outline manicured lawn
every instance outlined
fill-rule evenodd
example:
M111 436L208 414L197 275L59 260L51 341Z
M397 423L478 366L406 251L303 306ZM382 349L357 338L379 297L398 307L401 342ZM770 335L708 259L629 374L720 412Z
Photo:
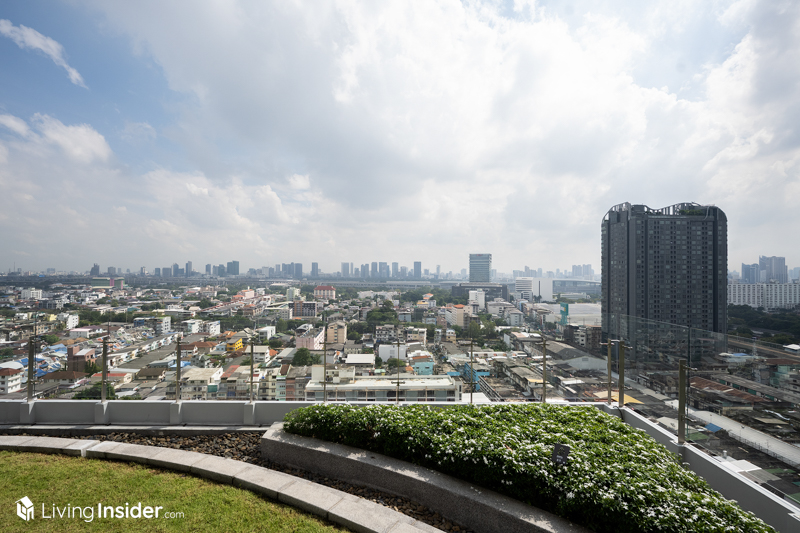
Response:
M227 485L215 483L186 474L152 468L144 465L53 455L1 451L0 459L0 532L50 532L134 531L157 532L163 531L276 532L330 532L346 530L294 509L265 499L251 492ZM107 506L134 506L140 502L143 506L160 507L159 518L98 518L97 503ZM42 518L42 504L47 515L53 514L53 503L61 509L72 507L92 507L94 516L92 522L87 522L76 514L76 518ZM16 515L17 507L15 502L26 495L34 503L34 520L26 522Z

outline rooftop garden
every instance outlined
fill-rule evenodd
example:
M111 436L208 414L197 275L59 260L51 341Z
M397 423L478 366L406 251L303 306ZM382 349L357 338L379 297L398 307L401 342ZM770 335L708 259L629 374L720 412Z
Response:
M3 531L58 531L62 532L113 531L163 531L288 532L320 533L346 530L291 507L269 501L249 491L176 472L158 469L143 465L55 455L0 451L0 501L4 501ZM142 506L162 507L158 519L101 517L97 509L98 502L108 506L134 506L141 502ZM26 522L14 516L15 501L26 495L34 505L34 519ZM53 504L60 509L61 515L54 514ZM42 516L43 504L47 517Z
M502 493L600 532L765 532L775 533L774 529L711 489L704 480L681 466L678 458L643 432L591 406L561 406L545 404L462 406L440 409L420 405L406 406L376 405L364 407L336 404L320 404L293 411L286 416L284 428L288 432L362 448L427 467ZM566 463L558 464L552 459L555 444L567 445L570 449Z

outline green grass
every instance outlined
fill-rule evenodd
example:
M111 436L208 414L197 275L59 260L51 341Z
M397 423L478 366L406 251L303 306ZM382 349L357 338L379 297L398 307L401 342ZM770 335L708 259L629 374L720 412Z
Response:
M156 532L209 531L232 532L330 532L346 530L290 507L267 500L249 491L176 472L156 469L143 465L64 456L1 451L0 459L0 529L3 533L56 531L61 532L124 532L133 531ZM132 505L142 502L142 506L163 506L159 519L97 518L97 504L124 506L126 502ZM42 504L49 515L53 506L94 507L94 519L88 523L79 517L42 519ZM16 501L26 495L34 504L34 520L26 522L16 516ZM165 518L163 513L183 513L183 517Z

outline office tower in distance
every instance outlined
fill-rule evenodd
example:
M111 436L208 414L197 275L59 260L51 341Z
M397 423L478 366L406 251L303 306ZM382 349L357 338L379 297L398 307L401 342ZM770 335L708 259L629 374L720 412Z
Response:
M350 263L344 262L342 263L341 264L341 276L345 278L350 277Z
M378 262L372 262L371 264L370 273L370 277L377 278L378 276Z
M413 265L414 270L413 275L413 277L418 279L422 277L422 264L420 261L416 261Z
M205 268L205 272L207 275L211 275L212 271L212 265L210 264L206 264Z
M379 262L378 273L379 271L379 277L383 278L388 277L388 275L389 271L387 262Z
M659 209L625 203L613 207L603 218L601 231L602 323L603 334L617 335L618 317L625 315L722 333L727 332L727 217L719 207L683 203Z
M232 261L227 263L226 272L227 275L239 275L240 271L239 270L239 261Z
M360 268L360 276L361 278L365 278L369 277L369 265L367 264L362 264Z
M401 278L405 278L408 277L408 268L404 266L400 268L400 276Z
M399 277L399 263L397 262L393 262L392 265L392 277L395 278Z
M302 263L293 263L294 273L294 278L297 279L302 279L303 275L303 270Z
M117 269L114 267L108 267L107 272L109 276L115 276L117 272Z
M172 277L173 268L169 266L162 268L162 277Z
M226 266L222 264L219 264L217 268L217 275L221 277L225 277L227 273L226 268Z
M153 269L155 270L154 271L153 276L157 277L161 277L161 268L157 267Z
M188 261L185 265L185 274L188 278L192 275L193 271L193 266L192 261Z
M311 277L314 278L318 278L319 276L319 270L318 263L316 262L312 262L311 271Z
M760 283L760 273L759 264L748 264L742 263L741 272L741 283L748 284Z
M492 268L491 270L492 254L469 254L469 283L486 283L490 282Z
M90 271L90 275L93 276L99 276L100 274L100 268L98 264L96 262L91 269Z
M788 283L788 274L787 267L785 263L785 257L778 257L774 256L770 257L764 256L759 256L760 282L769 283L773 281L780 283Z

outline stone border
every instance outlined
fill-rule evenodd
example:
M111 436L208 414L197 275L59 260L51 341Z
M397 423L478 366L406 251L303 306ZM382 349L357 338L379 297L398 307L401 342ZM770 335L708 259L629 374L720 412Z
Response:
M361 485L420 502L449 520L474 530L489 533L587 533L591 530L550 513L528 505L514 499L441 473L376 453L316 439L289 434L283 431L283 423L275 423L262 438L262 458L354 484Z
M260 433L265 431L265 427L253 426L205 426L193 425L189 426L141 425L6 425L0 424L0 435L18 435L22 433L31 435L56 437L102 435L114 433L134 433L145 436L172 436L189 437L207 435L216 435L230 433Z
M240 461L189 451L106 441L87 440L52 437L9 436L0 435L0 450L60 454L89 458L134 462L172 470L187 472L197 476L240 487L321 517L358 533L434 533L442 531L398 512L365 499L297 477Z

